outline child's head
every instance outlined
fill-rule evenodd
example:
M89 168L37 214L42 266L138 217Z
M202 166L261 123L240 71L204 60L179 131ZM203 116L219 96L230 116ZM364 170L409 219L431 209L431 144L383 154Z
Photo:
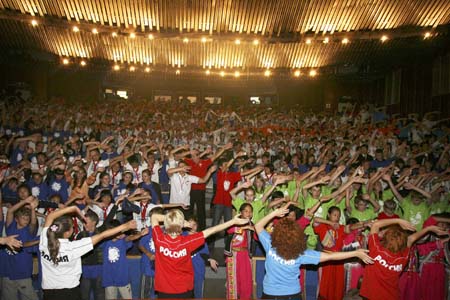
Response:
M66 239L73 235L73 223L71 218L67 216L61 216L53 221L52 225L48 229L47 233L48 243L48 248L51 259L55 265L58 265L58 258L60 243L58 239Z
M20 229L25 227L29 225L31 220L31 211L29 208L25 207L21 207L16 211L14 212L14 216L17 223L18 228Z
M105 224L107 230L115 228L121 225L120 221L116 219L112 219L114 220L111 220ZM114 239L121 239L125 237L125 234L123 233L119 233L114 236Z
M318 199L320 198L321 190L320 186L313 186L310 191L311 191L311 195L314 199Z
M335 206L331 206L328 210L327 219L328 220L335 223L338 223L340 219L341 213L340 209L339 208Z
M407 246L407 242L408 234L398 225L392 225L387 228L384 233L383 237L381 241L382 246L387 249L391 252L394 253L398 253L404 250Z
M419 192L415 191L411 191L411 200L412 204L417 206L421 204L423 201L423 197Z
M359 196L355 199L355 200L354 204L356 209L361 212L366 210L368 204L366 200L365 200Z
M146 169L142 171L142 178L143 182L150 182L151 180L151 171L148 169Z
M192 216L187 220L191 225L191 227L189 231L190 233L194 233L198 231L198 220L196 216Z
M304 214L304 210L303 210L298 207L294 205L290 205L289 208L289 212L287 216L286 217L293 221L295 221L302 217Z
M99 218L97 214L93 211L89 209L86 213L85 216L85 218L86 222L84 226L87 232L94 232L99 220Z
M349 218L346 223L347 225L351 225L356 224L360 221L356 218Z
M259 176L256 176L254 182L255 189L258 191L263 191L264 189L265 183L264 179Z
M62 199L61 196L58 194L54 194L49 197L50 202L57 203L59 204L59 202L60 204Z
M296 259L299 255L303 253L306 248L306 245L304 231L300 228L296 222L291 220L287 218L282 218L274 227L272 235L272 246L276 251L279 256L286 260Z
M251 186L250 188L246 188L244 191L245 199L246 201L250 201L250 202L254 200L255 198L255 192Z
M106 172L104 172L100 174L100 179L102 187L103 186L108 186L110 182L110 175Z
M245 203L241 205L239 210L242 218L244 218L251 219L252 217L253 212L253 208L250 203Z
M385 201L383 207L384 212L388 213L389 214L393 214L397 206L396 202L394 200L390 199L390 200Z
M110 190L105 189L100 192L100 200L103 204L108 205L112 202L112 195Z
M31 195L31 191L29 187L26 184L22 184L17 187L17 193L20 200L24 200L25 199Z
M181 234L183 226L184 226L184 216L182 212L178 209L172 209L165 215L164 220L164 225L166 232L170 235L177 235Z

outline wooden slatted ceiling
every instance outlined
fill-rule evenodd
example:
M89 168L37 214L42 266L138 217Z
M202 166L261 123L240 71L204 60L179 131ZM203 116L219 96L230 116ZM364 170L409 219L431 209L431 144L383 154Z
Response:
M432 27L448 23L450 19L450 1L445 0L294 0L154 0L0 0L0 9L9 9L25 14L44 16L48 15L75 21L81 21L111 26L135 27L142 31L193 32L226 33L230 32L279 36L285 33L303 33L311 31L317 33L327 33L366 30L380 30L391 29L409 25Z
M272 43L262 42L256 46L246 41L238 45L231 40L218 39L210 38L206 43L202 43L200 39L191 39L188 43L184 43L181 37L157 38L153 40L143 37L132 39L127 36L121 35L114 37L110 34L93 34L87 31L74 32L69 28L50 26L42 26L32 27L29 23L10 19L0 20L0 47L4 49L14 49L37 50L50 53L63 57L96 58L123 63L144 64L148 63L165 66L176 66L224 68L242 68L246 69L261 68L313 68L344 63L357 63L366 62L374 56L391 51L396 49L397 45L405 45L405 39L393 39L383 44L378 40L355 40L346 45L334 40L327 44L317 41L310 44L303 42L279 43Z

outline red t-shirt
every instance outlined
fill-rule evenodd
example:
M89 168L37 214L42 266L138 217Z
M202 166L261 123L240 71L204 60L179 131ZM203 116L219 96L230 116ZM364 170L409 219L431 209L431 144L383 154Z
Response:
M205 243L204 233L200 232L191 235L183 236L179 236L173 239L168 235L163 233L160 226L155 226L152 231L152 235L155 248L155 290L163 293L176 294L183 293L194 289L194 275L191 258L191 253Z
M401 218L396 214L391 215L393 216L388 216L385 212L381 212L380 215L379 213L377 219L379 220L388 219L392 219Z
M209 167L212 163L211 159L202 160L197 164L191 159L185 159L185 162L191 167L190 174L191 175L198 176L196 177L203 178L207 173L207 171ZM206 184L204 183L202 184L192 184L191 186L191 190L205 190L206 188Z
M232 206L231 202L231 198L230 191L234 188L235 184L241 180L241 176L240 172L223 172L219 169L217 172L217 183L216 192L213 203L231 207Z
M334 229L332 226L322 223L317 226L314 226L314 232L318 235L321 242L325 250L334 251L341 251L343 247L345 235L345 226L340 225L338 229Z
M360 295L369 299L397 300L400 299L399 290L399 277L408 260L409 247L405 248L401 253L392 253L381 246L378 234L371 234L368 241L369 249L369 254L374 260L374 264L365 266L364 271L362 286L360 291Z

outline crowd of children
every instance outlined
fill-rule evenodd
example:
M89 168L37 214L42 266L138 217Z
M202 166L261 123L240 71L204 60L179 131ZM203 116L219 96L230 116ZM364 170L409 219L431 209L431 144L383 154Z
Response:
M288 111L243 106L234 108L146 102L128 104L114 103L107 105L30 104L22 107L1 103L0 152L1 211L0 266L1 299L111 299L132 297L127 253L131 247L141 254L141 288L139 298L202 297L206 265L216 270L219 264L208 255L214 247L214 240L207 246L204 239L226 229L226 298L242 298L261 297L298 299L303 291L305 275L299 267L306 264L319 265L319 285L315 299L343 299L357 290L365 299L446 299L448 285L446 275L449 253L450 129L448 120L438 118L438 113L402 118L375 111L372 116L366 105L348 114L321 115L294 109ZM206 229L205 185L212 178L214 188L212 227ZM254 295L251 260L253 256L265 256L267 260L256 265L265 276ZM39 276L38 289L33 284L33 256L37 256Z

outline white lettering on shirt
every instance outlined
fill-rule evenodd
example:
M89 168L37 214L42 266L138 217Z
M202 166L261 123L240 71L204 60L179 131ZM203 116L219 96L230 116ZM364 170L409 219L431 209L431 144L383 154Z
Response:
M185 249L183 249L179 251L173 251L169 249L162 246L160 246L159 251L165 256L173 258L178 258L183 257L187 255L187 250Z
M269 250L269 254L268 255L274 260L280 264L285 265L293 265L295 264L295 260L286 260L278 256L273 250Z
M390 265L379 255L375 257L374 261L378 261L380 265L392 271L401 272L403 270L403 266L402 264L396 265Z

